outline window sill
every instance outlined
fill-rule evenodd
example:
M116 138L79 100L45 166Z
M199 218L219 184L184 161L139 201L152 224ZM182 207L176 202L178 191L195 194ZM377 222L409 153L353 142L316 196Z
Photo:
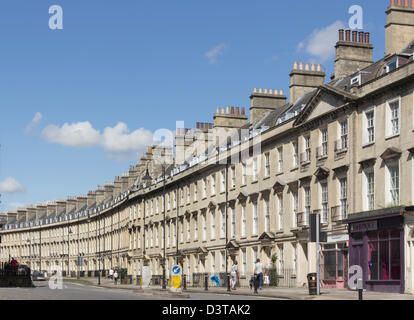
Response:
M239 187L241 188L246 187L246 184L243 184Z
M284 175L283 174L284 172L283 171L281 172L276 173L275 177L276 176Z
M362 145L362 148L366 148L371 146L375 144L375 141L373 142L366 143Z
M386 142L388 140L391 140L400 136L400 133L392 135L385 137Z
M296 166L290 170L292 172L297 171L299 168L299 166Z
M252 181L251 184L257 184L258 182L258 180L254 180L256 181Z
M263 178L263 180L267 180L270 179L270 176L267 176Z

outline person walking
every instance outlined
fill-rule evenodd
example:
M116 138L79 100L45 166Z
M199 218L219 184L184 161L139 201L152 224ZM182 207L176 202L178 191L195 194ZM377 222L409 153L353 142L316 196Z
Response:
M235 286L236 286L239 275L238 272L238 262L236 261L234 261L233 266L231 268L231 288L232 290L236 290Z
M264 267L263 263L260 262L260 259L257 259L256 263L254 266L254 273L256 277L256 281L257 283L255 287L257 288L258 287L261 291L262 289L263 283Z
M114 272L115 271L111 268L109 272L109 277L112 281L114 273Z
M113 275L114 279L114 282L116 286L118 282L118 274L116 269Z

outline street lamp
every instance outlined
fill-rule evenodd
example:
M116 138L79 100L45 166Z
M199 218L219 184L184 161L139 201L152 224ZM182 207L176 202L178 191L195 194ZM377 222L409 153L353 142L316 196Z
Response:
M67 277L69 277L70 273L70 234L72 234L72 231L68 224L68 272Z
M145 233L146 228L145 219L147 211L146 210L146 204L145 197L143 198L144 204L144 249L143 253L144 255L144 266L145 264L146 246L146 241L145 243L146 235L146 231ZM152 181L152 177L149 174L148 165L147 165L145 177L144 175L143 180L149 183ZM148 187L147 184L146 187Z
M166 290L166 242L166 216L165 197L165 170L166 172L164 163L162 166L163 176L163 209L164 207L163 214L163 221L164 219L163 226L163 277L162 290Z

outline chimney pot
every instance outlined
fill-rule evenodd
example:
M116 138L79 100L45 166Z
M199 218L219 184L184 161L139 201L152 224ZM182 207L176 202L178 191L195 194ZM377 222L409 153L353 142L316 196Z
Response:
M350 37L351 31L352 30L346 30L346 41L349 42L351 41Z
M245 108L243 106L242 111L242 115L245 115Z
M352 34L352 42L357 42L358 32L359 31L353 31Z
M259 88L259 93L262 93L262 88Z
M296 70L298 69L298 64L299 63L295 62L294 63L293 69Z
M364 32L359 32L359 42L362 43L364 42Z
M256 93L257 93L257 88L254 88L253 92Z
M236 115L240 115L240 111L239 107L236 107Z
M212 129L212 124L210 122L209 127L209 129Z
M370 43L370 34L371 33L367 32L365 34L365 43ZM414 1L413 2L414 4Z
M231 114L234 115L234 107L231 107Z
M344 41L344 29L340 29L339 32L339 41Z
M226 109L226 114L229 114L229 106L227 106Z
M280 90L280 93L278 94L283 95L284 94L283 90Z
M303 62L300 62L299 65L299 70L303 70Z

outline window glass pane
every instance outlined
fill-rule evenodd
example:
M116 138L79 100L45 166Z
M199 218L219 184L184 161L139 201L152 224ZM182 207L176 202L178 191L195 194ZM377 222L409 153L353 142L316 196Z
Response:
M390 263L389 256L389 242L387 241L381 241L379 242L380 260L380 265L379 263L380 271L380 280L390 280L389 267L389 261Z
M396 239L400 239L400 231L398 230L392 230L390 233L390 238Z
M394 280L400 280L400 253L400 240L392 240L391 242L390 240L391 246L391 279Z
M353 241L362 241L363 239L363 233L355 233L352 235Z
M368 235L369 240L378 240L378 236L377 231L372 231L374 232L369 232Z
M378 243L376 242L369 242L368 249L368 256L369 278L367 279L374 280L378 280Z
M331 279L336 279L336 252L334 251L330 251L332 252L325 252L324 255L324 279L328 280Z
M333 249L337 249L336 248L335 244L325 244L324 247L325 250Z
M343 277L343 254L342 252L338 252L337 255L337 262L338 276L338 280L342 279Z
M379 237L381 240L388 239L388 230L380 230L379 233Z

